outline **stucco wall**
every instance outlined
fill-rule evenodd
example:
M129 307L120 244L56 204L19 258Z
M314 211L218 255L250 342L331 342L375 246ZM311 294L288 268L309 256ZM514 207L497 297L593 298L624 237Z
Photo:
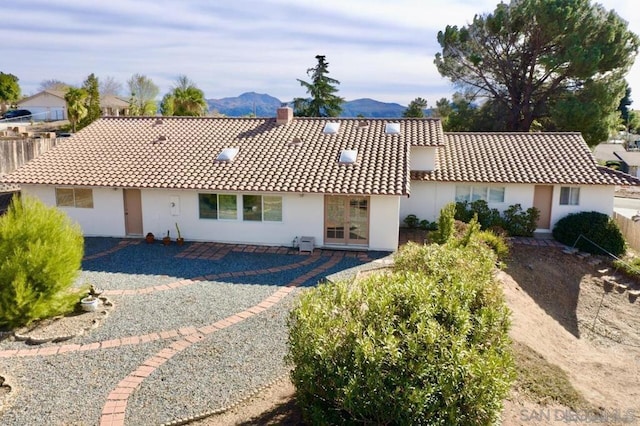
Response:
M391 197L371 196L370 224L370 234L369 249L374 250L385 250L394 251L398 245L399 211L401 200L399 197Z
M242 220L242 194L238 194L238 211L239 216L237 220L216 220L199 218L198 191L158 190L141 190L143 234L151 232L159 239L169 231L172 238L177 236L175 222L179 224L182 235L185 239L193 241L211 241L233 243L290 246L295 236L314 236L317 247L324 244L324 195L277 194L283 196L283 222L254 222ZM93 188L94 209L76 208L61 208L74 220L80 224L86 236L98 236L125 237L125 232L123 190L106 188ZM370 228L370 249L379 250L396 250L398 239L398 197L381 197L371 197ZM55 188L51 186L32 186L24 185L23 193L36 196L49 205L55 205ZM171 207L171 202L176 203L177 207Z
M409 214L415 214L418 218L433 221L437 219L440 211L447 203L455 201L455 191L456 183L443 183L411 181L411 196L407 199L402 199L400 209L400 222ZM586 185L580 186L580 200L578 206L563 206L559 205L560 189L561 185L555 185L553 194L551 218L551 228L560 219L568 214L583 211L598 211L609 215L613 214L614 186L592 185ZM505 187L505 203L490 203L489 207L503 211L511 205L520 204L524 210L532 206L534 194L535 185L518 184L492 186Z
M124 226L124 205L122 191L108 188L93 188L93 194L94 208L81 208L59 207L64 211L76 222L80 225L85 236L101 236L122 237L125 235ZM35 196L47 204L52 206L56 206L55 191L55 187L51 186L41 186L21 185L21 192L26 195L30 195Z
M436 147L411 146L411 150L410 163L410 167L412 171L423 171L434 170L435 166L435 159Z

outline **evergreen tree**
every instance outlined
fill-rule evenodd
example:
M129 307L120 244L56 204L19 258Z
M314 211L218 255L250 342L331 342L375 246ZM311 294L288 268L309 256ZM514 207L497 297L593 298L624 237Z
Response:
M85 100L87 112L86 116L80 120L79 127L80 129L88 125L102 116L102 111L100 105L100 98L98 78L92 73L87 78L83 84L83 88L87 95Z
M311 78L311 82L307 82L299 79L297 80L306 90L310 97L308 98L295 98L293 102L294 104L294 112L296 116L313 117L338 117L342 111L341 105L345 100L335 94L339 91L336 87L341 82L327 76L329 64L325 61L325 56L321 55L316 56L318 63L314 68L308 68L307 73Z
M427 106L427 101L420 97L418 97L411 101L406 109L403 113L403 117L408 118L424 118L424 110Z
M473 94L473 99L484 98L498 104L496 110L506 111L506 115L499 117L501 127L508 131L529 131L536 122L545 130L563 130L582 131L588 143L595 145L614 123L613 116L624 90L621 83L634 61L640 45L639 37L627 29L628 24L613 11L608 11L598 4L591 4L589 0L521 0L499 4L493 13L476 16L471 24L461 28L450 26L438 33L438 41L443 50L436 55L435 63L440 73L466 92ZM589 121L579 110L598 114Z

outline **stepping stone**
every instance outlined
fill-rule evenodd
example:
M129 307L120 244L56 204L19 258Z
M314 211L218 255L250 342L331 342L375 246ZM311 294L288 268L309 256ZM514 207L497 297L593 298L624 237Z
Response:
M566 247L568 248L563 249L563 253L568 254L574 254L578 252L578 250L574 248Z
M601 259L597 258L592 258L588 263L593 266L599 265L602 261Z
M603 268L605 269L599 269L598 272L599 273L603 275L607 273L608 271L609 273L609 269L607 268Z
M578 257L582 258L583 259L590 257L591 255L590 253L580 252L579 254L578 252Z

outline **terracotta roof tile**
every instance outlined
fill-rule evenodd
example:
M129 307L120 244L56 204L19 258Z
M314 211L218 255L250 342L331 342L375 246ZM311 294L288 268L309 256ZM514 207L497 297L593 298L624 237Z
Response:
M439 150L436 159L436 169L432 171L415 171L411 173L412 180L499 183L574 184L598 184L619 185L626 180L617 175L609 173L598 168L592 153L579 133L445 133L445 146Z
M312 192L317 193L406 195L409 191L409 145L442 145L442 133L439 121L431 119L390 120L368 119L369 126L363 127L360 119L338 119L341 124L338 134L322 133L325 123L336 119L310 118L295 118L289 123L277 126L275 118L226 118L162 117L162 124L157 124L158 117L107 117L98 120L51 150L3 178L6 183L89 186L191 189L260 192ZM358 149L358 161L352 165L338 164L341 149ZM227 147L239 147L238 155L230 162L214 161L221 150ZM391 121L402 121L400 135L385 135L384 124Z

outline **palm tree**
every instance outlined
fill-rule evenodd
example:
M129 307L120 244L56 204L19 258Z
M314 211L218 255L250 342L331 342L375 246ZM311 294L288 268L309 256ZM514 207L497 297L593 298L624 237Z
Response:
M203 116L206 114L208 107L203 91L198 88L186 75L180 75L177 80L176 86L174 87L172 92L173 108L173 115L178 116Z
M87 93L85 89L69 87L65 95L65 99L67 106L67 112L68 118L72 126L72 131L75 132L78 122L87 116L88 112L86 104Z

